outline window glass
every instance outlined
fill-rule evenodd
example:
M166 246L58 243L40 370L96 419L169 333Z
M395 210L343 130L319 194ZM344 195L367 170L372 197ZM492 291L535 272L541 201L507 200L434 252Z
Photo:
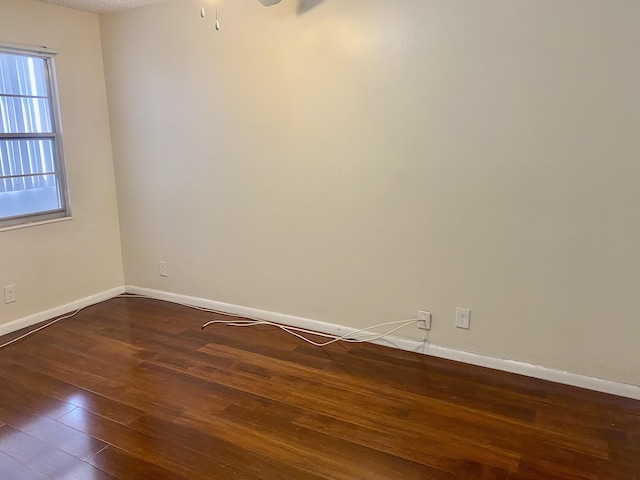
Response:
M53 88L53 58L39 54L19 53L4 51L0 47L0 228L62 217L69 215L64 172L62 141L58 121L56 97Z

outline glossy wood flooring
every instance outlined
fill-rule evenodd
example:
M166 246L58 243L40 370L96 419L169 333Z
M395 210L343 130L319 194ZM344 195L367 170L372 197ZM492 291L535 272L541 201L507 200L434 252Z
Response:
M319 349L269 327L238 328L217 326L201 331L200 324L214 316L155 300L117 298L90 308L0 352L0 479L150 479L373 480L422 479L640 479L640 402L366 344L338 344Z

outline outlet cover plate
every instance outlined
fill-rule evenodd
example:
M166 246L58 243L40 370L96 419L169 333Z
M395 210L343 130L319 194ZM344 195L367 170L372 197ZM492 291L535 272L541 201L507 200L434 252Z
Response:
M6 304L12 303L17 301L16 293L16 289L15 285L9 285L4 287L4 291L5 303Z
M456 309L456 320L455 324L457 328L468 329L470 328L470 309L458 307Z
M431 328L431 312L423 310L418 310L418 327L422 330L430 330Z
M163 277L168 277L167 262L165 261L159 261L159 275Z

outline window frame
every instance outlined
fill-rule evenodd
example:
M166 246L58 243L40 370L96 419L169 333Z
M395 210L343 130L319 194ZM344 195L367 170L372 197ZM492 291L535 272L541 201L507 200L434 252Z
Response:
M0 217L0 231L32 226L44 223L72 219L64 147L56 71L54 57L58 54L56 50L45 47L33 47L0 42L0 53L25 56L45 60L45 79L48 92L47 99L53 133L0 133L0 141L11 140L53 140L54 148L55 175L58 181L58 195L62 206L57 209L6 217Z

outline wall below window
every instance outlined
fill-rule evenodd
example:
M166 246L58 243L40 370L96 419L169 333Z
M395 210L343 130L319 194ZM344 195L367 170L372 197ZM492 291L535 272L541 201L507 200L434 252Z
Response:
M46 46L60 51L55 57L73 220L0 232L0 286L15 284L18 302L6 305L0 294L0 330L4 325L123 286L123 273L107 104L98 16L29 0L0 0L0 42L25 45Z
M128 284L355 327L414 317L418 307L433 312L432 343L450 348L640 385L640 321L640 136L640 52L640 2L471 0L436 1L324 0L304 13L296 13L296 1L286 0L268 9L255 0L219 1L221 31L215 32L212 15L200 19L199 5L178 1L100 17L119 198L125 277ZM471 330L454 328L455 306L471 308ZM158 260L167 261L168 277L158 275ZM410 329L404 335L417 340L422 334Z

